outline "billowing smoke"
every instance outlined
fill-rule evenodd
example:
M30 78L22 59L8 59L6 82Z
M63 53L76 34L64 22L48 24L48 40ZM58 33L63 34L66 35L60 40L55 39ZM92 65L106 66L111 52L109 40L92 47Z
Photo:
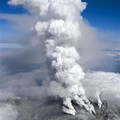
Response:
M84 107L90 112L95 112L94 108L86 97L85 92L81 84L81 80L83 79L85 75L81 67L78 63L80 58L78 53L76 49L78 42L82 40L81 37L82 36L81 31L81 24L83 20L82 16L81 15L82 11L86 8L86 3L79 0L27 0L12 0L8 3L15 5L19 5L22 4L35 10L39 13L38 15L39 21L35 24L34 29L39 37L40 42L43 41L46 49L46 61L50 78L50 82L48 86L49 95L56 96L60 96L58 97L63 98L63 109L62 107L63 112L70 114L75 115L76 112L71 102L73 101L77 103L79 106L83 106Z

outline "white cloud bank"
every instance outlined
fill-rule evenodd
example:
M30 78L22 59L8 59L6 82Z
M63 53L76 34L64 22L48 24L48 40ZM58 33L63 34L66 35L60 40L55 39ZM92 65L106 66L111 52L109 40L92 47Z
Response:
M101 96L103 100L105 99L109 101L110 100L114 101L112 102L118 101L119 104L117 105L120 105L120 101L119 103L120 99L120 74L109 72L95 71L90 72L86 73L86 76L84 80L82 81L84 86L86 89L87 95L94 98L95 92L95 91L99 91L101 94Z
M18 112L15 106L12 105L7 103L0 103L0 120L17 120L18 114Z

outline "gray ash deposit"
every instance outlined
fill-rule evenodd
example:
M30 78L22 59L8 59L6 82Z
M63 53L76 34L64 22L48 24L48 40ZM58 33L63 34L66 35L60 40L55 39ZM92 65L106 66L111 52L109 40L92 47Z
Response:
M120 107L117 105L110 103L104 100L101 108L100 110L96 102L93 102L94 108L95 106L96 114L92 114L88 112L83 108L81 108L78 106L74 104L74 106L77 112L75 116L73 116L66 114L61 111L62 103L60 99L55 100L53 99L48 98L44 100L34 99L27 97L29 98L13 99L9 99L7 102L17 107L18 112L19 114L17 120L120 120Z

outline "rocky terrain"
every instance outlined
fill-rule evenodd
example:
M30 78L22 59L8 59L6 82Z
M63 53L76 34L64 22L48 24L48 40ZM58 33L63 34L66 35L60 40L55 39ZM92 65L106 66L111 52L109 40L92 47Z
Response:
M62 104L61 100L55 100L51 99L41 100L29 98L22 98L18 99L8 99L6 102L13 105L14 106L16 106L18 113L17 120L120 120L120 107L117 106L117 105L110 103L106 102L108 101L103 101L103 103L101 109L99 109L96 102L93 103L94 106L96 111L96 114L92 114L88 112L83 108L81 108L75 105L74 106L77 111L77 114L75 116L69 115L62 113L61 109L62 105L60 104Z

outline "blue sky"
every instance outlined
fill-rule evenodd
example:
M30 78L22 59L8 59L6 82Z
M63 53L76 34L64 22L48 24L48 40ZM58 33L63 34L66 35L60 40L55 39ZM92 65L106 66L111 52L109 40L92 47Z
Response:
M119 39L120 23L119 24L120 18L120 0L84 0L82 1L86 1L88 4L87 8L82 14L87 21L88 21L90 25L94 27L100 31L105 32L110 35L110 37L114 42L114 39L117 40ZM4 18L0 18L0 33L3 33L0 35L0 39L12 38L18 36L18 37L25 33L18 34L21 33L20 32L13 28L14 27L11 27L15 25L14 21ZM12 15L27 15L28 13L26 9L21 6L11 6L7 4L8 0L0 0L0 14L5 15L3 14Z
M119 27L120 15L120 0L83 0L85 1L89 4L88 5L86 9L83 14L85 18L87 18L90 23L94 26L95 26L100 29L105 30L110 29L108 30L113 30L118 31Z

